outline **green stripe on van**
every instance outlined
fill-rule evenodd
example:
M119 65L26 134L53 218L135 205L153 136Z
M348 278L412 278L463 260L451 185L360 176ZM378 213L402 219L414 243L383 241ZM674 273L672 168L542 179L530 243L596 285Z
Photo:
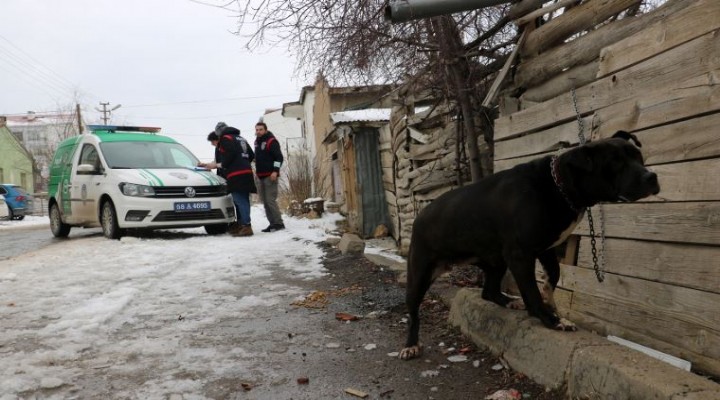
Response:
M146 179L149 186L155 186L155 183L151 177L142 170L138 170L139 175L143 178Z
M146 169L143 169L143 171L144 171L150 175L157 180L158 186L165 186L161 179L150 171Z
M206 172L201 171L197 171L193 170L195 172L205 178L210 184L211 185L217 185L217 181L216 183Z

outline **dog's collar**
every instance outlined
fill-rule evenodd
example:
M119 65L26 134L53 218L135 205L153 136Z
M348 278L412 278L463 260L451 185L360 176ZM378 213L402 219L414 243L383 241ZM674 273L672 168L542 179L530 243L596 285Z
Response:
M560 176L558 168L558 155L551 156L550 167L551 175L554 182L559 192L571 210L579 214L584 212L585 207L578 207L570 198L564 188L563 182Z

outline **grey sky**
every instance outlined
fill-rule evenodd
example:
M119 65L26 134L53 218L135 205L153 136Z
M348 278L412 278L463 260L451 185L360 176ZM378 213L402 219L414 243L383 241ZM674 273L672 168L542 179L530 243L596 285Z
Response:
M0 18L0 115L67 108L74 103L74 91L78 92L86 123L101 123L101 113L94 111L101 101L123 106L113 113L112 123L163 127L162 133L176 138L204 160L213 156L205 137L218 120L240 128L246 138L254 138L253 126L266 108L276 108L289 101L296 101L303 83L292 78L293 63L286 48L251 53L243 48L244 40L232 34L238 22L231 12L185 0L4 0Z

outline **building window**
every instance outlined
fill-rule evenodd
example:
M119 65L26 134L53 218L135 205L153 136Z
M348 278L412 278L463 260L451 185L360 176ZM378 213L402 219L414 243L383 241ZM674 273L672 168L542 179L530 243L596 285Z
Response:
M25 188L27 191L28 186L27 185L27 175L26 173L22 173L20 174L21 178L21 187Z
M1 167L0 170L0 183L4 183L5 182L4 175L4 171Z

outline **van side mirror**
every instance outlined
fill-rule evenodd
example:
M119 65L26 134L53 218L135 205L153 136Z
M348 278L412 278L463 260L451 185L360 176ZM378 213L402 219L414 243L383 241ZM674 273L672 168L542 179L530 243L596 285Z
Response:
M98 172L96 168L92 165L88 164L79 164L77 168L77 172L80 174L94 174Z

